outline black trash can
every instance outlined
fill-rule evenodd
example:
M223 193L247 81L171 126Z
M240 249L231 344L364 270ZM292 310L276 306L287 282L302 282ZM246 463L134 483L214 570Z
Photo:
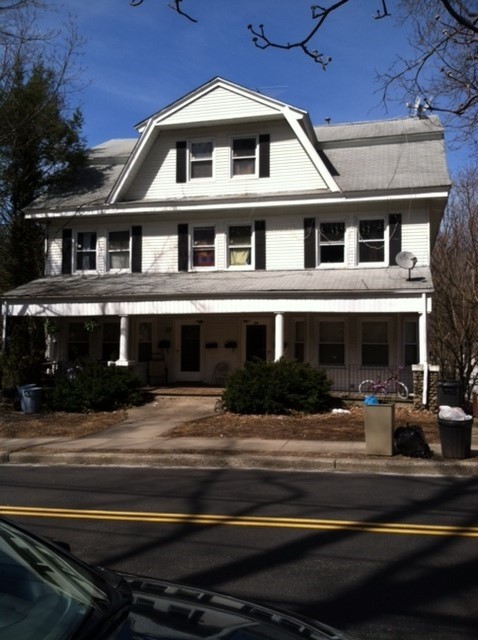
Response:
M437 400L438 406L444 405L454 407L462 407L464 396L461 382L455 381L441 381L437 383Z
M438 417L442 454L444 458L464 459L471 457L471 442L473 418L462 420L445 420Z

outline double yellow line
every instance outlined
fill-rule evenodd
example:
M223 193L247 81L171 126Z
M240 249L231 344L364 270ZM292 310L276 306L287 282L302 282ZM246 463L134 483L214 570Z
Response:
M338 531L351 531L372 533L431 536L442 536L478 538L478 527L469 527L438 525L433 525L351 521L343 520L293 518L277 517L221 515L206 514L156 513L146 512L73 509L33 507L20 507L4 505L0 505L0 514L5 516L116 521L191 525L259 527Z

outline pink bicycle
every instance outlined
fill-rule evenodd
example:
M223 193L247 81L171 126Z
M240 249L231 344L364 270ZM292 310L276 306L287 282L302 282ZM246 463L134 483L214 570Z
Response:
M378 379L374 381L372 380L365 380L360 383L359 388L359 392L365 394L375 394L379 393L385 395L395 395L402 399L408 398L409 393L408 389L404 383L399 380L399 369L395 372L390 371L390 376L385 380Z

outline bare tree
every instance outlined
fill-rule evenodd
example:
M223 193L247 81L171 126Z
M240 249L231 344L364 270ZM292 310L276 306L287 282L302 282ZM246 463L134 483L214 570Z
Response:
M473 167L463 171L457 176L447 208L432 255L432 267L435 289L430 327L430 348L432 361L439 365L443 376L461 381L468 400L473 386L478 383L478 169Z
M478 0L382 0L376 0L375 14L370 17L376 20L395 18L399 26L410 28L411 36L409 42L412 54L399 56L393 66L379 75L384 102L397 98L405 103L410 101L418 116L427 110L443 113L444 118L460 139L472 140L478 149L478 80L477 73L478 51ZM357 4L367 11L369 6L361 0L329 0L326 5L312 5L310 9L311 26L306 33L292 41L283 42L276 40L264 24L248 25L254 45L261 49L299 50L324 70L333 62L331 52L323 52L320 47L320 35L332 20L344 19L347 5ZM193 22L198 22L185 7L190 0L171 0L168 6L182 16ZM131 6L140 6L145 0L130 0Z

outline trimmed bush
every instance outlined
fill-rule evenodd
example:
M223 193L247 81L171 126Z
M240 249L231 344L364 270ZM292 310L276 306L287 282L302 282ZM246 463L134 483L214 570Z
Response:
M140 404L142 400L141 388L142 384L140 379L126 367L109 366L91 361L86 361L68 372L57 375L53 386L48 395L49 408L58 411L80 412L99 411L112 411L122 407Z
M225 409L234 413L259 415L268 414L287 414L294 411L308 413L316 413L328 410L332 404L332 399L329 393L332 384L323 370L313 368L309 364L283 359L273 362L258 360L246 362L244 368L237 371L228 378L222 397L222 404Z

